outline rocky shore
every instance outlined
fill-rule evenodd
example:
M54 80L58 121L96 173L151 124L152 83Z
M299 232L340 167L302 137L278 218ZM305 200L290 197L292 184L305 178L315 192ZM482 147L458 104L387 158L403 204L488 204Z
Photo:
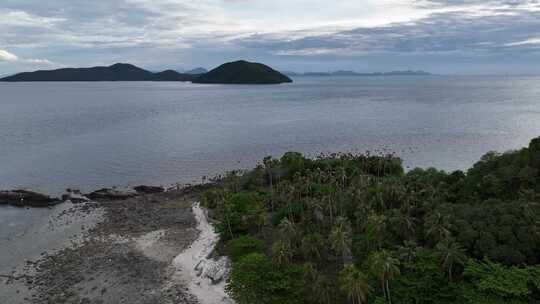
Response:
M145 303L198 303L207 304L207 299L195 296L189 289L189 283L181 273L191 273L194 269L183 269L174 262L176 258L198 239L201 234L199 223L192 210L198 194L202 190L203 186L165 191L163 188L142 186L134 191L123 192L111 189L102 189L86 195L81 194L76 191L70 191L62 198L75 202L63 215L69 217L71 213L102 214L99 220L91 227L86 228L78 241L57 250L42 252L39 257L27 261L21 265L13 265L13 269L7 273L0 273L0 303Z

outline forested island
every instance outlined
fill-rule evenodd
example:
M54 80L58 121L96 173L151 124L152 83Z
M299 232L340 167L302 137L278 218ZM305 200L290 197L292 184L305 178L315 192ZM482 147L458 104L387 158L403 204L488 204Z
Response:
M154 73L130 64L123 63L119 63L106 67L78 68L65 68L53 70L43 70L32 72L26 72L6 77L0 79L3 82L43 82L66 81L187 81L195 83L224 84L272 84L289 83L293 81L290 78L271 68L263 64L244 61L236 61L224 64L208 72L201 68L195 69L184 73L180 73L174 70L167 70L160 72Z
M206 83L229 84L271 84L290 83L293 81L290 78L266 65L258 63L254 63L241 60L224 64L196 78L193 82L196 83Z
M461 303L481 304L514 303L540 303L540 138L535 138L526 149L500 154L492 152L485 155L467 172L457 171L449 173L435 169L415 169L405 173L400 159L393 155L382 156L342 154L322 155L314 160L297 153L288 153L279 159L267 157L254 170L231 172L221 181L221 185L205 192L201 201L218 221L217 227L222 237L221 251L232 258L232 272L227 288L238 304L272 303L357 303Z

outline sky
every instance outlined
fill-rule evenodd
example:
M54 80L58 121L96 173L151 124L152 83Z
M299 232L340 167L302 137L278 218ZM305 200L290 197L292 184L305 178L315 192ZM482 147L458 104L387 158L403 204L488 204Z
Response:
M127 62L155 71L170 68L181 70L199 67L212 68L224 62L241 59L266 63L280 70L303 72L345 70L362 72L404 70L422 70L442 74L540 74L540 0L245 0L0 0L0 75L24 71L65 67L83 67Z

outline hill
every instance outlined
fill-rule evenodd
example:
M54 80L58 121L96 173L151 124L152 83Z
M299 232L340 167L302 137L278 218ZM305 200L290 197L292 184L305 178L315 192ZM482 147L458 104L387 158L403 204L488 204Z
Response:
M198 75L204 74L208 72L207 70L201 67L198 68L197 68L190 70L186 71L185 74Z
M289 83L293 81L290 78L275 70L263 64L244 61L237 61L224 64L199 77L192 82L197 83L231 84L272 84Z
M0 81L11 82L30 82L53 81L190 81L194 80L195 76L186 74L182 74L172 70L167 70L162 72L156 73L151 72L130 64L118 63L107 67L102 66L87 68L65 68L53 70L43 70L32 72L27 72L21 73L0 79Z
M154 73L152 77L152 81L192 81L198 76L193 74L185 73L180 73L176 71L172 70L165 70L167 71L157 72L159 73Z
M107 67L75 68L67 68L52 70L43 70L32 72L27 72L21 73L1 79L0 81L8 81L12 82L27 81L151 81L155 74L130 64L118 63Z

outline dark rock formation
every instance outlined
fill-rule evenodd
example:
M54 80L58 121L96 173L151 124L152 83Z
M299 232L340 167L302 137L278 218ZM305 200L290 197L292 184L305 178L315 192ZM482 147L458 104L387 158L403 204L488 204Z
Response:
M162 187L152 186L141 185L133 188L137 193L147 194L160 193L165 191L166 190Z
M97 190L85 196L89 198L89 199L94 200L102 201L103 200L111 201L118 200L123 200L136 196L136 194L135 193L120 191L113 189L108 188L104 188L99 190Z
M10 191L0 191L0 205L5 204L22 207L26 206L33 207L48 207L53 206L62 202L62 201L57 198L52 198L46 195L34 192L23 190L14 190Z

